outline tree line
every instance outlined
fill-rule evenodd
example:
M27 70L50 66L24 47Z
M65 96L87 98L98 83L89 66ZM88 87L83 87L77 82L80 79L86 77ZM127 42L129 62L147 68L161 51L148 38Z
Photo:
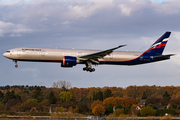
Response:
M10 85L0 87L0 112L8 112L6 111L13 112L43 112L49 114L50 106L54 105L57 112L62 112L67 111L84 114L104 115L105 114L109 115L110 114L116 115L125 114L134 114L144 116L149 115L144 113L141 114L142 111L154 110L157 112L147 112L150 113L163 114L161 109L161 112L157 111L157 105L161 105L165 110L168 105L168 109L172 109L174 110L173 114L179 114L180 104L180 87L176 86L154 86L156 85L150 86L145 85L143 86L130 86L125 88L119 87L96 87L82 88L72 87L70 82L66 81L57 81L59 82L54 82L51 88L47 88L44 86L18 86L20 85L8 86ZM140 103L141 99L146 99L146 103L142 108L141 112L136 110L136 108ZM163 111L164 112L168 111Z

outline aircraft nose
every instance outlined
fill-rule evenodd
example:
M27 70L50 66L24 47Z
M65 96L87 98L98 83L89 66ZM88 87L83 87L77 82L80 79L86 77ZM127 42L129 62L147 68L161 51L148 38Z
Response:
M5 53L2 55L5 57L7 57L7 54Z
M8 53L4 53L3 56L7 58L9 57L9 54Z

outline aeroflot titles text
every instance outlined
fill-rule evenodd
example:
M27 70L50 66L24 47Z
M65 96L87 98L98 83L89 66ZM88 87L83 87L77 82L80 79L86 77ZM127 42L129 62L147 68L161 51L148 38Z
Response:
M22 51L41 51L41 49L22 49Z

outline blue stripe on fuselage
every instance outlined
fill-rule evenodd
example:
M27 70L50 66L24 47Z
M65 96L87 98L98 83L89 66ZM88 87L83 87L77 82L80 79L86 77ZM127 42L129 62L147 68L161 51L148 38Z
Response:
M170 59L170 57L169 56L162 58L150 58L150 56L141 56L137 58L132 60L126 61L100 61L99 65L100 64L104 64L117 65L135 65L148 63L160 61Z

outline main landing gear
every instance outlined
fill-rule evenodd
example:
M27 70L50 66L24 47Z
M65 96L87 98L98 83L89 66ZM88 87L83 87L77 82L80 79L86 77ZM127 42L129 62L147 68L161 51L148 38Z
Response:
M18 67L17 62L17 60L12 60L14 61L16 65L15 64L16 69Z
M82 69L85 71L94 72L96 70L94 69L96 68L86 67Z
M87 61L85 65L87 66L83 68L83 71L88 71L86 72L90 71L88 72L94 72L95 70L96 69L91 67L92 63L91 61Z

